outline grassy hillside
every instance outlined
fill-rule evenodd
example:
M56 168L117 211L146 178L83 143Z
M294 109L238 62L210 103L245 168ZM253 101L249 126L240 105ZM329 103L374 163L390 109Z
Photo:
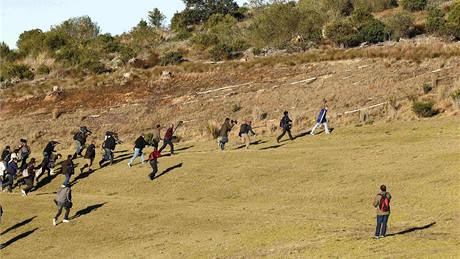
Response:
M337 128L332 135L305 136L276 146L272 138L261 138L261 143L246 150L235 149L240 145L232 140L227 152L218 152L215 142L181 144L178 156L160 158L160 172L174 167L153 181L148 181L149 166L137 164L129 170L124 159L114 166L99 170L73 184L74 204L71 215L80 210L79 216L68 223L52 227L51 220L55 210L52 200L57 187L65 179L59 175L50 183L27 197L21 197L17 192L13 194L0 193L0 198L6 212L2 224L1 242L9 245L0 252L4 258L23 258L25 254L43 258L67 257L110 258L248 258L260 257L289 258L322 257L352 258L365 257L437 258L458 257L460 240L459 225L460 208L458 201L460 157L460 122L458 117L406 122L396 122L371 126ZM390 236L378 241L371 239L374 230L375 212L370 203L383 182L393 196L389 228ZM129 146L119 148L118 156L127 159ZM19 227L7 230L25 220Z

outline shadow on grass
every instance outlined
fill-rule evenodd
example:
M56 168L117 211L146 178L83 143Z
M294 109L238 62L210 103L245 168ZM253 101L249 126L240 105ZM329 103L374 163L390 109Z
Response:
M59 175L57 172L56 174L48 176L46 176L38 182L37 183L34 188L34 191L36 191L50 183Z
M70 183L71 186L75 185L78 181L79 180L84 179L88 177L96 171L98 170L96 169L92 169L90 170L89 170L85 172L81 173L73 179Z
M174 150L177 151L182 151L187 150L194 147L193 145L189 146L176 149Z
M256 140L258 141L254 141L250 143L250 147L252 145L258 145L263 144L268 142L264 140ZM234 149L237 150L242 149L246 147L245 145L240 145L242 146L238 146L237 148Z
M21 239L25 238L35 232L38 228L35 228L35 229L25 232L11 239L0 245L0 249L3 249L16 242L17 241L21 240Z
M108 202L104 202L104 203L97 204L88 206L87 207L76 212L74 216L71 217L71 219L75 219L88 214L92 212L105 205Z
M180 164L177 164L164 170L161 174L157 175L153 180L154 180L174 170L178 168L181 168L183 165L183 163L178 163Z
M387 236L403 235L409 233L420 230L428 229L429 228L436 224L436 222L432 222L432 223L419 227L413 227L396 233L388 234Z
M294 139L301 138L306 136L310 134L311 132L311 130L304 132L297 134L299 135L294 136Z
M13 230L23 226L29 223L35 218L38 216L34 216L34 217L29 218L10 227L4 230L0 235L3 235Z
M284 145L285 144L276 144L278 145L274 145L262 148L259 150L261 150L276 149Z

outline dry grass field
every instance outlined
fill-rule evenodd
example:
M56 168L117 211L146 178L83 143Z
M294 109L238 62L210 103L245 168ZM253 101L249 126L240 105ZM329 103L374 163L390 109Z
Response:
M177 156L160 158L160 176L153 181L148 180L149 166L137 164L132 168L126 167L129 145L118 148L119 163L96 171L74 182L73 191L74 204L71 223L52 226L52 217L55 212L54 193L65 177L59 176L27 197L20 196L17 191L12 194L0 193L0 200L6 212L1 226L0 242L7 246L0 251L1 258L154 258L347 258L453 258L460 256L460 211L459 194L460 142L460 118L455 116L407 122L378 123L372 126L336 128L332 135L302 136L291 142L274 143L273 138L260 138L259 144L251 146L250 150L238 149L238 143L232 140L226 152L219 152L214 142L180 144ZM370 203L382 183L387 185L393 197L388 237L380 240L372 239L376 212Z

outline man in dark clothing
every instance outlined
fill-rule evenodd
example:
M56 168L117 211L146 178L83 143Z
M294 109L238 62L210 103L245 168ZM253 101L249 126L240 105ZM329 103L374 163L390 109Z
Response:
M12 192L14 180L14 177L17 175L18 171L17 158L13 158L8 164L4 177L4 181L2 183L1 188L3 191L6 187L8 192Z
M167 130L164 136L163 140L163 144L161 148L159 150L160 154L162 152L164 148L168 145L170 146L170 151L171 155L174 155L174 146L172 142L174 129L174 124L171 124L171 125Z
M218 145L223 152L225 148L225 145L228 141L228 134L236 124L236 121L233 121L228 118L226 118L219 131Z
M102 146L104 150L104 155L102 160L100 161L99 162L99 166L102 167L104 162L109 161L110 161L110 164L113 164L113 160L114 158L113 154L113 150L115 150L117 144L120 143L121 143L118 139L116 134L112 132L106 132L105 141L104 141Z
M134 152L132 157L128 163L128 166L131 167L133 162L134 161L136 157L140 156L141 158L141 163L144 164L144 157L143 150L148 144L145 139L144 136L144 134L140 134L142 135L138 137L135 142L134 148Z
M6 146L4 150L3 149L1 157L2 159L5 163L6 165L9 162L11 154L11 151L10 146Z
M247 150L249 147L250 143L250 139L249 135L252 134L252 135L256 135L252 128L252 122L250 121L246 121L248 122L244 123L241 125L239 135L241 139L243 144L245 144Z
M280 122L280 126L283 130L282 134L277 137L277 142L279 143L282 137L287 133L291 142L293 139L293 138L291 134L292 120L290 119L287 110L286 112L285 110L284 115Z
M72 160L73 156L72 155L68 155L67 160L63 161L61 165L62 169L62 172L65 176L65 180L63 183L63 185L68 185L70 182L71 175L73 175L75 166Z
M390 193L386 191L386 187L385 185L381 185L380 190L381 192L374 197L373 205L377 210L377 222L375 234L375 238L377 239L382 238L386 236L387 226L388 219L390 214L390 203L391 197Z
M56 154L52 153L49 157L46 164L45 163L44 165L45 161L42 162L41 168L37 171L36 176L37 176L36 181L38 182L40 179L44 174L46 172L48 177L55 174L54 172L54 168L57 162L62 156L61 154Z
M82 156L82 152L84 147L86 143L87 138L91 133L92 132L88 130L86 126L80 127L80 130L74 136L75 143L76 145L76 149L75 153L73 157L74 159L78 157L76 156Z
M53 225L55 226L57 225L57 221L62 212L62 209L65 209L64 220L63 218L63 223L67 223L69 222L69 218L68 217L71 209L73 205L72 201L71 188L69 184L65 185L62 185L58 190L54 201L58 208L56 215L53 218Z
M26 169L28 174L23 177L23 180L26 186L22 191L23 195L26 196L27 196L29 192L33 189L34 185L35 173L35 162L36 164L35 158L32 158L28 164Z
M83 173L84 171L84 169L89 168L89 172L92 172L92 168L91 167L95 158L96 154L96 148L94 142L90 142L92 143L87 147L84 158L89 160L89 163L87 163L80 169L80 173Z
M44 159L43 159L41 167L42 169L42 173L43 173L47 170L49 163L50 157L55 151L56 153L55 148L57 144L59 144L58 142L54 141L50 141L46 146L43 152Z
M20 142L19 151L19 155L21 159L21 164L20 169L21 171L27 168L27 160L30 154L31 154L31 150L27 143L27 140L23 139L21 139Z

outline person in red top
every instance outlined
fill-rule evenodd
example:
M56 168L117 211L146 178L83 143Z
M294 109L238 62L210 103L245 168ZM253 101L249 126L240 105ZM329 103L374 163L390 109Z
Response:
M149 161L149 163L152 168L152 172L149 175L149 177L152 181L155 177L155 175L158 171L158 165L157 167L158 162L157 160L161 155L161 154L158 150L156 145L155 144L154 149L150 154L148 159Z
M174 155L174 146L172 142L173 135L174 129L174 124L171 124L171 125L167 130L164 137L163 141L163 145L162 146L159 150L160 154L166 146L167 145L171 146L170 147L170 151L171 155Z

